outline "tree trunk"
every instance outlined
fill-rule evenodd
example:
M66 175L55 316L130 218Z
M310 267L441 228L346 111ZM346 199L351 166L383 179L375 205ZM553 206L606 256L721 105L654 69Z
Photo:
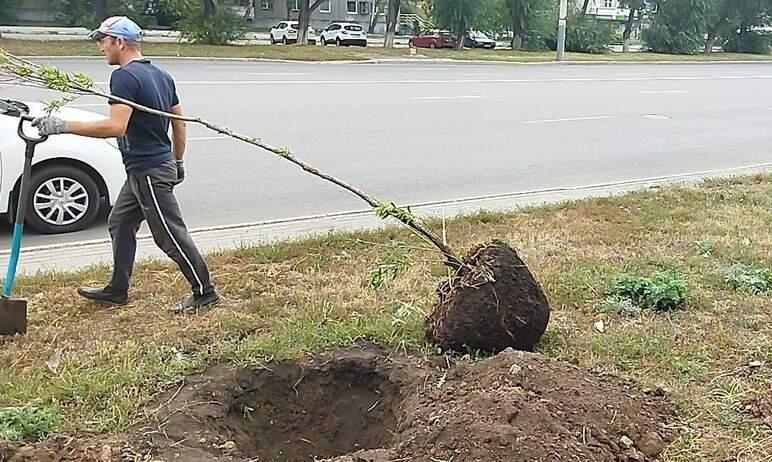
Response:
M712 49L718 37L714 30L710 30L708 34L707 40L705 45L704 52L705 55L712 53Z
M375 33L375 29L377 25L378 19L380 13L377 2L376 1L373 5L373 12L370 23L368 29L368 34L373 34Z
M459 25L458 30L456 37L456 50L462 50L464 47L464 40L465 32L466 28L462 25Z
M93 6L95 15L98 21L102 21L108 17L107 8L107 0L93 0Z
M513 18L513 22L512 27L513 36L511 45L513 51L519 51L522 47L522 28L520 24L519 18Z
M630 8L630 13L627 20L623 34L623 52L628 54L629 50L630 40L634 24L634 20L637 9L633 8Z
M216 0L203 0L204 16L206 18L211 18L217 15L217 4Z
M308 28L310 20L310 15L309 0L299 0L298 32L296 44L299 46L307 44L307 36Z
M589 5L589 1L591 0L584 0L584 2L582 8L582 15L585 16L586 16L588 11Z
M394 48L394 39L399 17L399 12L401 0L388 0L387 16L386 31L384 45L385 48Z

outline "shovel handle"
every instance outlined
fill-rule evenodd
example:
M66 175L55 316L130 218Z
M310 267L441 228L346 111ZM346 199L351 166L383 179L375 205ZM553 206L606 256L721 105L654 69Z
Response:
M30 122L34 121L36 119L28 115L22 115L19 122L17 132L19 137L26 142L28 147L31 145L35 145L44 142L48 139L48 135L37 137L33 137L26 134L23 126L25 121Z

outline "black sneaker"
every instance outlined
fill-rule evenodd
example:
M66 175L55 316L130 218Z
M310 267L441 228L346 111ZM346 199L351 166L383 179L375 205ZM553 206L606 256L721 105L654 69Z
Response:
M220 296L215 291L204 295L193 295L181 301L179 305L170 309L171 312L177 314L200 309L204 307L216 304L220 301Z
M127 291L118 291L114 290L108 286L101 288L94 288L82 287L77 289L77 294L84 298L101 303L118 306L125 305L128 301L128 295Z

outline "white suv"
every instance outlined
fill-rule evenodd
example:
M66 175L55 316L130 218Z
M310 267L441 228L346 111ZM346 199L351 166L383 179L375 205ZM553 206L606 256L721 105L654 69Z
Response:
M356 23L341 22L337 22L331 24L320 33L320 44L323 46L333 43L339 46L345 46L354 45L367 47L367 34L362 26Z
M298 26L298 21L282 21L271 28L269 35L271 44L281 43L286 45L288 44L297 42ZM307 35L308 43L311 44L316 44L316 37L314 29L309 26Z

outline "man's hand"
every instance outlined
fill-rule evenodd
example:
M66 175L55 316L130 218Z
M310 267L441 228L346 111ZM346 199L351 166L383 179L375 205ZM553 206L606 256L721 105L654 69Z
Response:
M183 160L176 160L177 178L176 184L179 184L183 182L185 178L185 171L184 164Z
M33 120L32 125L33 127L37 127L39 134L42 136L52 135L68 133L68 124L65 120L52 116L48 116L46 117L39 117Z

